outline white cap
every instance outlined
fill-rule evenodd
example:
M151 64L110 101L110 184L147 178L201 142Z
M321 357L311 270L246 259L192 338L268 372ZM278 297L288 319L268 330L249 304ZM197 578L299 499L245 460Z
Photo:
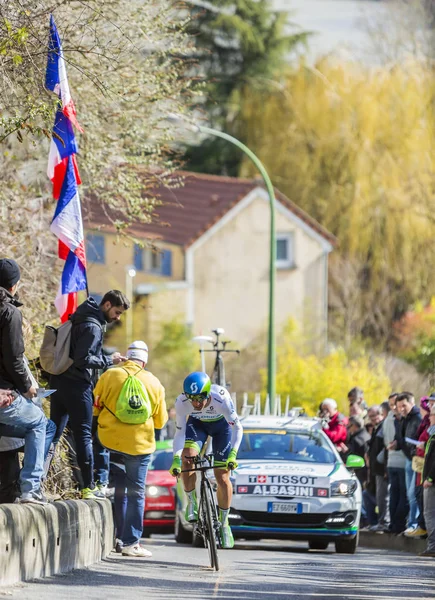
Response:
M322 403L322 406L324 403L327 407L328 406L334 410L338 408L337 402L334 399L330 398L325 398Z
M146 364L148 361L148 347L146 343L142 341L133 341L130 345L127 351L127 358L132 359L140 360Z

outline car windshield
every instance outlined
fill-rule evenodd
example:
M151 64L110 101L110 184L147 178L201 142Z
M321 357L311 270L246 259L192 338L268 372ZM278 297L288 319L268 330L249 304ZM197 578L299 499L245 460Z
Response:
M320 432L295 432L284 430L245 430L240 448L238 452L238 459L275 460L291 461L309 463L335 463L337 459L334 453L328 444L327 440L322 436Z
M165 471L170 469L172 462L173 457L173 453L171 449L166 450L159 450L154 453L151 459L148 470L155 471Z

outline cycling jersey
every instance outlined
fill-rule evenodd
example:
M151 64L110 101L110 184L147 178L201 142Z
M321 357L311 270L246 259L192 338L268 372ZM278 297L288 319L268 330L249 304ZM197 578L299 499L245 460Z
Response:
M175 401L176 417L176 432L173 443L174 455L181 455L186 439L186 429L187 417L190 422L197 420L206 424L214 423L212 432L210 427L210 435L216 436L220 430L231 428L231 449L238 450L242 439L243 431L242 426L236 412L231 396L225 388L216 384L212 384L210 393L211 397L208 401L207 406L201 410L196 410L188 398L182 393Z

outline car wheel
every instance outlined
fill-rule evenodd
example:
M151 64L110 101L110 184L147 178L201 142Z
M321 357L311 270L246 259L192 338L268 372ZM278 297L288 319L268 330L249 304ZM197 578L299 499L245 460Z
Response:
M175 522L175 539L177 543L188 544L192 542L192 533L184 528L181 522L180 517L177 513L176 515Z
M336 553L354 554L358 545L359 537L359 532L353 539L349 540L343 539L345 540L337 540L335 543Z
M204 540L202 536L197 533L197 529L195 525L194 527L192 537L192 543L193 547L202 548L204 548Z
M308 542L310 551L311 550L326 550L329 544L329 541L317 540L312 540Z

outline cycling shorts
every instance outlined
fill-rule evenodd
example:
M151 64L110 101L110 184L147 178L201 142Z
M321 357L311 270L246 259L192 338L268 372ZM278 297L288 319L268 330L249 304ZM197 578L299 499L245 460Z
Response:
M228 457L231 447L232 429L224 417L215 421L202 421L196 418L189 417L186 425L185 448L195 448L200 452L206 441L208 436L212 437L212 451L216 461L225 461Z

